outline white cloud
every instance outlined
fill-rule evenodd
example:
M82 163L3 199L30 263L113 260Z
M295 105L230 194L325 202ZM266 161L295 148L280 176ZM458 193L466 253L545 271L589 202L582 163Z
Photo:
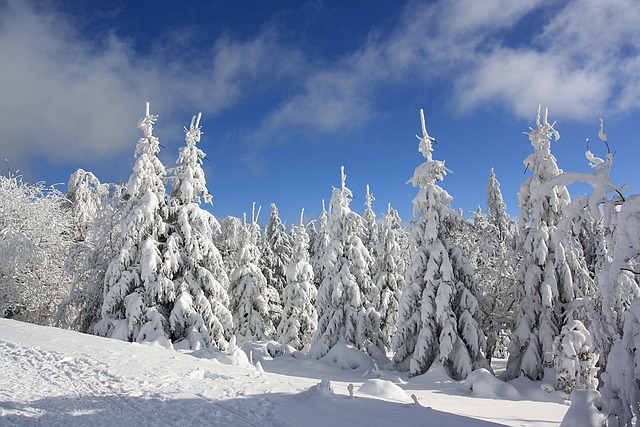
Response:
M127 43L111 33L95 44L83 38L69 18L53 10L37 9L28 2L10 1L0 6L0 57L5 58L0 69L0 135L0 152L14 164L24 163L27 158L36 154L55 161L78 160L93 162L124 153L132 153L135 142L140 135L135 126L147 100L151 101L153 113L160 113L159 129L181 129L184 123L178 123L174 113L184 107L207 114L214 114L232 106L264 82L273 82L295 72L300 57L296 51L284 49L278 42L275 34L267 29L245 42L223 38L198 57L186 55L169 58L171 51L195 41L187 35L175 41L175 46L155 47L148 56L137 56Z

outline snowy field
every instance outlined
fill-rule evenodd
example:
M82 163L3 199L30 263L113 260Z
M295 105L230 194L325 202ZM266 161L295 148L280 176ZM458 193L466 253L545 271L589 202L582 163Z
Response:
M261 426L455 426L477 427L501 425L518 426L558 426L569 406L559 394L545 391L541 384L520 379L508 384L497 381L486 372L476 371L465 382L452 381L436 367L420 377L409 378L376 365L359 351L346 348L337 349L320 361L310 360L299 353L272 357L267 350L278 350L265 344L256 344L222 354L204 350L191 354L150 346L130 343L4 319L0 319L0 425L93 426L188 425Z

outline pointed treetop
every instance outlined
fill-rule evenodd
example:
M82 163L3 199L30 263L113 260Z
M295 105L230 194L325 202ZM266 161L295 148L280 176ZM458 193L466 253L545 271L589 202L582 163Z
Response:
M202 113L201 112L196 116L193 115L189 130L185 127L184 129L186 133L186 141L187 145L194 145L200 142L202 132L200 125L199 125Z
M302 208L300 218L300 227L304 227L304 208Z
M539 104L536 121L536 129L529 127L530 131L524 133L528 135L530 141L536 152L544 152L545 154L550 151L551 136L557 141L560 139L560 135L558 131L556 131L554 127L556 122L550 124L548 121L548 109L544 108L544 115L541 122L541 107Z
M420 109L420 113L422 132L423 136L421 137L417 135L416 136L420 141L418 149L423 155L427 160L432 160L432 153L433 149L432 146L432 142L435 142L435 138L431 137L427 132L424 115L423 109Z
M341 166L341 190L342 188L343 192L346 187L346 175L344 170L344 166Z
M140 119L138 123L138 127L143 131L145 138L151 138L153 133L153 127L158 117L157 115L150 115L150 104L147 100L145 107L145 116Z
M367 209L371 209L372 207L372 203L375 199L375 197L370 192L370 188L368 184L366 186L366 190L365 205Z

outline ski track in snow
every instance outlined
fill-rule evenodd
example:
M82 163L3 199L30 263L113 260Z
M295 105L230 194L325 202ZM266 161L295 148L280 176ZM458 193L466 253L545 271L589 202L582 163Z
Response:
M375 381L382 390L395 389L397 399L357 392L362 383L371 378L368 373L342 369L322 361L284 357L273 359L260 355L258 346L253 353L267 371L262 372L250 366L231 366L214 359L204 358L152 346L121 342L54 328L45 328L0 318L0 426L182 426L320 426L406 426L485 427L502 425L523 426L557 426L568 406L552 402L501 400L470 397L471 391L460 382L441 379L436 372L406 382L390 371L382 371L383 377ZM346 391L351 382L356 392L350 397ZM331 379L331 384L318 385L321 378ZM415 394L420 404L411 403L409 396ZM407 398L401 395L399 384L407 394Z

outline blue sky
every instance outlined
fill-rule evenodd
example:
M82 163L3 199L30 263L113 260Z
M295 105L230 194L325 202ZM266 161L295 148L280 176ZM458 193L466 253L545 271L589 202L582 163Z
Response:
M518 215L517 190L526 176L522 162L532 149L524 132L534 124L538 104L548 107L561 138L552 148L561 169L586 172L585 138L591 138L591 150L602 157L606 150L597 137L600 116L605 119L605 131L615 155L613 180L640 190L637 167L640 150L640 8L635 0L510 1L504 0L299 2L295 1L115 1L111 2L0 0L0 138L1 172L20 170L27 180L63 184L77 167L94 172L102 182L125 182L131 172L135 143L142 133L135 127L147 100L159 118L155 132L164 147L160 157L168 168L174 164L192 115L202 112L203 137L200 147L209 155L204 167L215 205L210 209L218 218L250 212L252 201L263 206L262 221L267 219L269 203L277 203L283 220L296 222L303 207L309 219L317 217L333 186L340 186L340 165L345 165L348 186L354 191L353 209L362 213L367 183L376 197L373 209L381 214L389 202L409 221L415 189L405 183L422 160L415 135L420 132L419 109L424 107L429 133L437 139L433 158L444 160L452 171L441 184L453 197L453 206L470 212L484 203L488 170L494 166L510 213ZM573 196L589 190L571 187Z

